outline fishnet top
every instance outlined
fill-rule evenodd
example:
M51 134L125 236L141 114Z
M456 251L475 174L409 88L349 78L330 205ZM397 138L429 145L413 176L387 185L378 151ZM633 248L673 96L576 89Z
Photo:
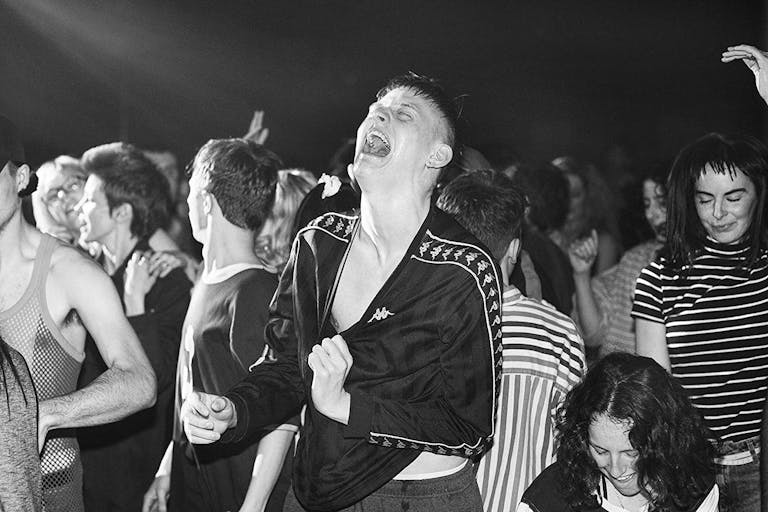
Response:
M22 354L27 362L38 394L39 401L71 393L75 390L83 356L82 352L78 353L65 339L51 317L47 305L45 293L45 284L50 265L51 255L58 242L53 237L43 235L37 254L30 282L24 294L18 302L9 309L0 313L0 334L8 344ZM77 512L83 510L82 493L82 471L79 454L79 448L73 431L55 431L48 436L41 459L43 498L47 512L58 511Z

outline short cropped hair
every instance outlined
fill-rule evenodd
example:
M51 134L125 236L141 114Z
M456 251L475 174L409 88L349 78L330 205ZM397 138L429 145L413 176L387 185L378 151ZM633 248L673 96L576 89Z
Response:
M446 212L452 214L461 225L470 232L492 251L494 258L498 260L502 258L513 239L520 237L526 206L524 194L504 175L492 170L467 171L453 180L444 188L437 202L437 206Z
M443 121L445 132L446 142L457 156L461 152L457 134L459 115L459 111L456 101L449 96L438 80L411 72L397 76L389 80L386 85L378 91L377 96L379 100L391 91L400 88L408 89L418 96L425 98L437 109Z
M97 146L86 151L80 161L86 173L98 176L103 182L103 189L111 212L115 208L128 203L132 209L131 233L141 239L150 237L157 229L167 226L170 216L170 195L168 183L152 162L136 147L127 143L118 142Z
M196 172L201 173L205 190L215 197L225 219L234 225L244 229L258 231L270 215L274 202L278 177L278 171L282 166L282 162L276 154L257 143L242 138L210 139L197 153L188 172L190 177Z

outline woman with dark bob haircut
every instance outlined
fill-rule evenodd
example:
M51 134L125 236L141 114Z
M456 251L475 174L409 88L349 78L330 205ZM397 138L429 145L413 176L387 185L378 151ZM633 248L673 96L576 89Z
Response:
M606 356L590 370L584 380L570 391L558 412L556 425L558 442L557 461L543 472L526 491L517 512L621 512L626 511L701 512L716 511L719 494L711 458L711 449L701 417L678 382L652 359L619 352Z
M677 378L703 416L715 446L715 463L722 492L720 511L752 512L760 510L760 430L768 377L768 238L766 216L766 195L768 180L768 149L753 137L733 137L714 133L706 135L682 150L673 164L668 180L667 225L668 243L655 260L643 269L636 283L633 310L638 354L652 357Z

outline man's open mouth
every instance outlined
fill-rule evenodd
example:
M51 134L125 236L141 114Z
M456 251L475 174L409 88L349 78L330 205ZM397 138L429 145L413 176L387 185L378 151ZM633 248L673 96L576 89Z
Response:
M391 146L386 136L377 130L373 129L367 133L364 144L362 149L364 153L370 154L376 156L383 157L388 155L391 150Z

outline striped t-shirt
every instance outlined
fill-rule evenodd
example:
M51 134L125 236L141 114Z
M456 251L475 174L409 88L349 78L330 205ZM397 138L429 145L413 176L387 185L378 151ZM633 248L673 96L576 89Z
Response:
M601 317L600 325L597 331L590 336L600 347L600 357L619 351L635 353L635 333L633 320L631 316L636 281L639 274L653 259L660 246L660 242L648 241L625 252L619 263L592 279L591 283L592 289Z
M565 395L582 378L586 368L583 342L572 320L547 303L525 297L517 288L511 287L504 291L502 309L502 376L493 446L485 453L478 466L477 478L484 504L485 512L502 512L515 510L527 486L554 460L554 413Z
M749 251L747 244L722 244L707 238L702 254L695 258L692 266L684 266L682 270L673 268L662 255L645 268L637 280L632 316L654 322L664 323L672 373L688 392L693 403L703 414L706 424L719 440L739 441L759 434L768 378L768 252L762 255L752 270L744 270L743 265Z

